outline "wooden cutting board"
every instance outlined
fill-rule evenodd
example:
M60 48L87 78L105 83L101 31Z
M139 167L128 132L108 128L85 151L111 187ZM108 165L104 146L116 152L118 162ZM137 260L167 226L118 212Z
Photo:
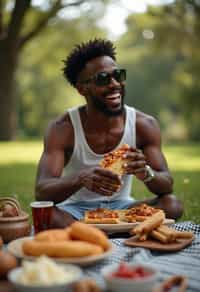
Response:
M160 242L153 239L149 239L145 241L138 241L138 239L134 236L124 241L124 244L128 246L135 247L140 247L150 249L150 250L165 251L173 252L178 251L182 249L191 244L194 238L194 236L191 238L183 239L179 239L175 242L171 243L167 243L165 244Z

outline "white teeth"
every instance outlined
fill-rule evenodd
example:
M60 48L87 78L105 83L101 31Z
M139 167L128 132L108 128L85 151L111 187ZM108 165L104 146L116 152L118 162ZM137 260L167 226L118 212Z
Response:
M107 98L119 98L120 96L120 94L118 93L113 94L107 95Z

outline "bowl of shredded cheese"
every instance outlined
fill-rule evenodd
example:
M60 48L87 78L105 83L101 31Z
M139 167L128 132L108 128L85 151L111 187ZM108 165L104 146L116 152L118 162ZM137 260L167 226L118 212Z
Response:
M8 277L9 281L15 286L18 291L25 292L63 292L67 291L67 288L70 288L72 284L81 279L82 275L82 270L78 266L70 264L61 264L56 263L51 259L46 256L42 256L33 261L28 261L24 260L22 263L22 266L14 269L9 272Z

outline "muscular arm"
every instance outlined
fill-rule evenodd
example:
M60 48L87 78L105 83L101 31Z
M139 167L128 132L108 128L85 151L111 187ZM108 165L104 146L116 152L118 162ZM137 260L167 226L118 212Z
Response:
M73 131L70 123L66 116L57 121L52 123L49 127L46 134L44 141L44 149L39 163L36 181L36 200L51 200L57 203L62 201L66 199L70 196L75 192L80 189L81 185L78 175L74 176L66 177L61 177L62 172L65 165L68 161L70 157L70 153L73 146ZM66 153L68 154L66 159Z
M58 122L54 122L49 128L46 135L44 143L44 150L39 163L36 184L36 200L50 200L56 203L62 202L62 201L67 199L81 188L84 187L93 192L99 193L99 195L110 196L116 191L121 183L121 178L117 175L96 165L81 170L70 176L61 176L64 167L66 167L74 147L74 136L73 129L68 117L64 115Z
M162 152L161 145L161 135L159 127L157 121L153 118L149 116L143 114L139 112L137 115L137 121L136 125L137 129L137 147L142 150L145 156L146 163L151 166L155 173L155 178L151 181L146 183L146 185L151 192L157 194L157 195L168 194L172 193L173 189L173 180L169 172L166 160Z

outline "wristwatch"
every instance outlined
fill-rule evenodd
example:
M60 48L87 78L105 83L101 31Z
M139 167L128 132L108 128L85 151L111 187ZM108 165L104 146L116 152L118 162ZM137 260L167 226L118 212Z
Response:
M150 182L151 180L155 178L155 174L153 170L149 165L145 165L146 175L144 179L143 180L144 183Z

